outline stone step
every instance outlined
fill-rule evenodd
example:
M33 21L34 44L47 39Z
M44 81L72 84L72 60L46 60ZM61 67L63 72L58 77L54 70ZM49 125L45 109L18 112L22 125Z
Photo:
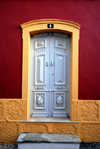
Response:
M28 120L19 121L19 133L25 132L30 133L28 132L37 133L57 133L72 134L79 134L80 125L80 121L71 121L70 118L66 117L68 118L60 118L54 117L51 117L47 118L31 118Z
M74 123L78 124L81 122L79 121L71 121L69 117L64 118L66 117L62 118L56 117L46 117L48 118L44 117L40 118L41 117L30 117L29 120L24 121L26 120L21 120L18 122L23 123L72 123L76 124Z
M73 134L52 134L46 133L48 134L44 133L21 133L18 138L17 143L18 141L18 149L41 149L39 148L44 149L79 149L79 148L81 141L78 136L79 135Z

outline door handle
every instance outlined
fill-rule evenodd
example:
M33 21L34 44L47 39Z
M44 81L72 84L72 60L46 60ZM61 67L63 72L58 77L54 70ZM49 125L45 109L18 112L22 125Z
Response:
M51 62L51 66L55 65L54 64L54 62Z
M46 66L49 66L49 62L46 62Z

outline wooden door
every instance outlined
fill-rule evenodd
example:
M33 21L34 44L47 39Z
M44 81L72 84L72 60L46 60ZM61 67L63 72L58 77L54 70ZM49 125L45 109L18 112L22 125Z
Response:
M46 33L42 34L34 35L31 40L30 63L30 116L37 117L67 117L68 114L69 116L70 98L70 37L67 35L55 33Z

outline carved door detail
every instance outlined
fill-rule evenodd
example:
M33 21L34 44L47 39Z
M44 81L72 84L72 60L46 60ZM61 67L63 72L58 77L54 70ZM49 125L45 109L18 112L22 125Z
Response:
M56 33L45 33L43 34L39 34L32 36L31 40L30 61L30 116L35 117L66 117L69 115L70 99L70 38L68 35Z

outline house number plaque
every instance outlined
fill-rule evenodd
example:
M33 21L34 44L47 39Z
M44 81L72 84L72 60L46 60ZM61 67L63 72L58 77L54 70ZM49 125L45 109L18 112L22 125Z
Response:
M54 24L47 24L47 28L54 28Z

